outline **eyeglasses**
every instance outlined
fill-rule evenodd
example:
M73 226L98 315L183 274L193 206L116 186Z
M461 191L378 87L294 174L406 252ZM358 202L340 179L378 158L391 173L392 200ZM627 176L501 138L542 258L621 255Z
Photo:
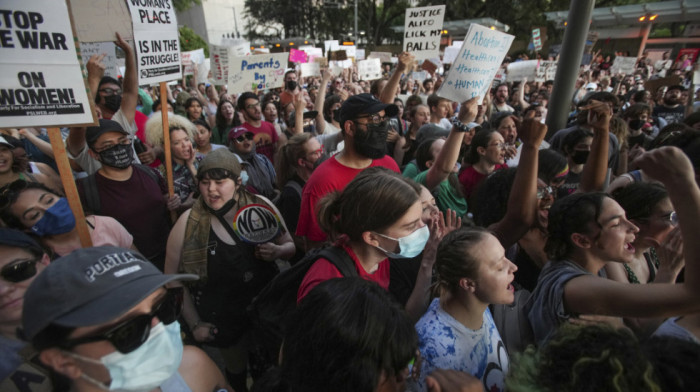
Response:
M233 139L239 143L243 143L246 139L252 141L254 138L254 134L252 133L246 133L244 134L239 136Z
M553 193L553 189L550 185L545 187L538 187L537 190L537 194L536 192L537 199L543 199L545 196L554 194Z
M313 156L317 156L322 155L324 151L323 146L320 146L322 147L318 149L308 153L306 154Z
M37 274L36 264L41 258L35 258L37 259L24 260L4 266L0 272L0 276L7 282L16 283L24 281L31 278Z
M27 182L23 180L16 180L8 184L7 184L0 188L0 211L8 207L9 207L14 195L23 190L27 187Z
M676 212L674 211L670 212L670 213L663 216L662 217L664 221L670 222L673 226L677 226L678 222L678 217Z
M137 316L121 323L111 328L104 333L98 335L82 337L66 341L60 344L63 349L70 349L78 345L88 343L106 340L113 344L116 349L123 354L127 354L137 349L148 339L153 318L157 317L162 323L166 325L170 324L178 319L182 310L183 300L183 287L168 289L165 298L153 307L151 313Z
M97 90L107 96L116 95L118 95L122 93L122 90L120 89L119 89L106 88Z
M382 116L378 114L377 114L372 115L360 116L356 118L365 118L369 119L368 123L366 124L373 124L377 125L382 123L387 120L388 116Z
M514 144L512 143L495 143L497 144L492 144L489 146L494 146L500 149L505 149L508 147L514 146Z

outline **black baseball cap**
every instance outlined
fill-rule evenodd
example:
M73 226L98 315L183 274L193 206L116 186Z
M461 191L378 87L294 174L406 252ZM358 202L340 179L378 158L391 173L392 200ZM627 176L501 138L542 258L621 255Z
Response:
M393 104L387 104L380 101L373 95L369 93L364 93L351 96L346 100L342 104L338 111L338 120L342 128L345 122L346 121L355 119L366 114L370 115L384 110L387 117L392 117L398 114L399 110L397 106Z
M21 231L14 229L4 228L0 228L0 245L5 246L21 248L25 249L32 250L36 253L44 253L44 251L38 243L31 237L25 233Z
M103 119L99 119L99 125L97 126L88 127L86 131L86 140L88 147L92 148L97 141L100 136L105 133L114 131L119 132L125 135L129 135L118 122L111 120Z

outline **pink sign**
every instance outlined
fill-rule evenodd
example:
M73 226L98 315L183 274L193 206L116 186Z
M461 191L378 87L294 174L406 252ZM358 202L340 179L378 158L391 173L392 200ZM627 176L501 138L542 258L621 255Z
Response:
M290 49L289 61L295 63L307 63L308 61L308 55L304 51L291 48Z

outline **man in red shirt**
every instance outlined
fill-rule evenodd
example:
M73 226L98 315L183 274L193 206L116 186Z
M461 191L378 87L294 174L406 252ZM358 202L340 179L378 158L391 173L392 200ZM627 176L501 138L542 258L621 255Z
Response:
M355 176L368 167L380 166L399 172L396 162L389 156L385 156L388 127L388 118L394 116L399 112L396 105L383 103L370 94L353 95L345 101L338 111L338 116L345 147L340 153L322 163L312 174L303 189L301 207L297 228L296 235L305 238L306 250L320 246L326 241L327 237L318 224L316 213L316 207L319 200L328 193L335 191L341 191Z
M256 152L265 156L274 164L274 156L277 150L278 135L273 125L266 121L262 120L262 114L260 102L258 96L251 92L244 92L238 99L237 104L239 111L243 114L245 122L241 125L254 134L254 139L256 146Z

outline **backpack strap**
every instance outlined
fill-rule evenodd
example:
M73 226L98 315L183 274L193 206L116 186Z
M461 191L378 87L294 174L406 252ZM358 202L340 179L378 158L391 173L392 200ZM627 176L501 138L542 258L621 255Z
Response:
M100 215L101 207L99 193L96 180L96 172L86 177L82 180L84 195L85 195L86 209L94 214Z
M325 258L335 266L344 277L353 277L358 276L354 261L343 248L335 246L329 246L320 251L317 258Z
M156 173L149 167L142 164L134 164L135 167L140 170L146 174L153 180L158 184L159 183L159 179Z
M291 180L285 184L286 187L290 187L291 188L301 197L302 193L302 186L297 181Z

